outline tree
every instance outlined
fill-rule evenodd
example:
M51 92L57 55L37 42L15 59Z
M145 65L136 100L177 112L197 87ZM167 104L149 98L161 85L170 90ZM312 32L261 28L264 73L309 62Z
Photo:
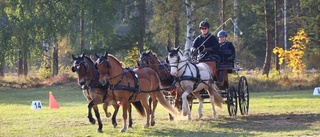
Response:
M271 63L272 47L271 49L272 43L272 32L271 19L272 19L270 15L272 15L271 10L271 2L273 1L264 0L264 4L265 18L265 25L266 41L266 50L265 59L263 67L263 74L266 74L268 76L271 67Z
M305 54L306 44L310 43L309 42L309 39L304 30L300 30L295 36L290 37L290 39L293 43L293 44L290 49L291 50L285 50L281 48L277 47L273 49L273 53L276 54L278 54L279 59L279 63L280 65L284 62L285 62L287 66L291 69L294 74L298 74L302 73L305 68L305 63L303 63L302 59Z

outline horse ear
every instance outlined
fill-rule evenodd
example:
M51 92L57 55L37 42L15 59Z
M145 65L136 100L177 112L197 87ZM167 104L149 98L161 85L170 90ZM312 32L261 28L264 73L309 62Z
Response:
M170 52L171 50L169 46L167 46L167 51Z
M100 58L100 57L96 52L95 55L97 59Z
M166 63L169 64L169 61L167 56L166 59Z
M85 53L84 53L80 56L83 57L85 56Z
M178 46L177 49L178 52L180 50L180 46Z
M73 54L71 55L73 60L76 60L76 58Z
M138 60L137 63L138 67L140 67L140 64Z
M104 56L107 57L108 56L108 52L106 51Z
M76 71L74 66L73 65L71 69L73 73L74 72Z

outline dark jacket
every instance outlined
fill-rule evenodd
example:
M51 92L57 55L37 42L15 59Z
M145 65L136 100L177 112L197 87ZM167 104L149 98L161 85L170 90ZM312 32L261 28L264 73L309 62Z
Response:
M230 50L231 52L231 56L227 56L219 54L219 56L221 60L221 62L230 61L234 62L232 61L234 60L236 56L235 53L235 49L232 43L232 42L227 41L223 43L219 43L220 47L219 46L219 51L224 50ZM232 57L231 59L229 58Z
M193 43L192 47L195 49L198 49L196 48L200 47L197 52L201 55L199 56L203 56L203 58L199 59L199 62L208 61L213 61L212 56L212 55L217 57L219 48L219 43L217 39L214 35L212 35L209 33L207 37L202 37L204 36L200 35L193 41ZM212 49L209 51L204 52L204 48ZM208 40L205 42L204 42L207 38ZM204 44L203 45L203 46L200 45Z

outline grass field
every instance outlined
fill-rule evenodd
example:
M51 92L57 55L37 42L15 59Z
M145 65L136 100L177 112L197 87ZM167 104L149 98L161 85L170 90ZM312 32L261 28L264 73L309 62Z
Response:
M42 136L40 137L49 136L90 136L94 137L99 136L188 136L192 137L221 136L309 136L320 136L320 96L312 96L313 89L300 91L273 92L253 93L250 94L250 107L248 116L241 116L238 111L238 118L233 118L229 117L226 105L218 109L218 119L212 119L211 108L210 104L204 104L203 115L205 116L200 119L197 118L197 104L194 104L192 112L193 121L188 121L186 117L178 116L175 121L168 121L168 114L160 104L156 112L156 125L144 130L145 119L133 111L133 128L124 133L118 133L122 126L122 111L119 111L117 121L119 126L113 129L110 118L106 118L103 112L101 104L99 107L103 122L103 133L96 133L97 125L91 125L87 118L87 103L78 86L74 84L62 86L22 89L1 89L0 94L0 136L6 137L11 136ZM51 90L60 107L59 109L48 109L49 91ZM43 110L31 110L31 101L34 100L40 100L43 106Z

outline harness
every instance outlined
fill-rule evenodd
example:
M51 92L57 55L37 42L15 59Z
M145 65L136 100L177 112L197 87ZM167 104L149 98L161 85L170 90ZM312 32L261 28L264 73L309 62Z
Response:
M110 85L110 89L113 90L126 90L136 93L140 93L140 91L141 91L139 87L138 76L133 70L132 68L125 68L125 72L124 70L123 73L122 72L121 77L117 84L113 85ZM134 87L131 87L130 82L128 81L128 85L119 85L119 84L122 80L124 77L125 75L128 80L128 76L127 74L126 76L127 72L129 72L133 77L134 83Z
M188 63L187 63L183 66L185 66L184 69L185 68L181 76L176 79L177 82L179 82L179 85L181 81L186 80L190 80L195 81L195 84L193 86L193 90L197 88L197 87L202 81L200 77L200 74L199 69L196 65L196 64L190 62ZM193 65L196 69L196 75L195 77L192 71L191 72L191 76L184 76L185 72L186 74L186 70L188 67L191 71L190 65L189 64ZM183 67L181 67L178 71L182 69Z
M99 77L99 71L97 70L93 70L96 71L95 75L91 77L93 78L91 80L90 78L90 83L85 85L82 85L81 88L82 90L86 90L87 94L90 95L90 90L96 88L98 88L108 90L109 86L109 84L103 85L98 81L97 80L96 78ZM78 63L76 63L76 66L80 66L82 63L87 71L89 70L87 70L88 68L88 64L83 60ZM103 99L103 102L106 98L107 96L107 92L108 92L109 91L104 92ZM82 59L84 58L80 58L78 59Z

